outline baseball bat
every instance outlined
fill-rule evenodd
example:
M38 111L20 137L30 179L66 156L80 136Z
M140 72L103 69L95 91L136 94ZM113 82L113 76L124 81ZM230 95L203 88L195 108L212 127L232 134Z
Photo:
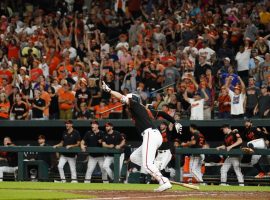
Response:
M190 184L183 183L172 181L169 182L172 184L177 185L188 188L194 190L200 190L199 186L194 185Z

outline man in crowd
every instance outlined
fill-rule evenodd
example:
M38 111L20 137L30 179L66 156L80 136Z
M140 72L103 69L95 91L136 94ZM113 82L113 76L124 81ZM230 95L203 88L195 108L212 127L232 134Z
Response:
M68 120L64 123L66 124L66 129L63 133L62 139L59 144L54 145L54 148L60 147L64 147L67 149L69 149L75 147L79 147L80 145L80 140L81 140L79 132L75 129L73 127L73 122L72 120ZM72 183L76 183L77 182L76 163L76 153L61 153L59 161L58 168L60 176L61 182L66 182L66 180L64 172L64 165L65 165L67 161L70 167L71 175L71 181Z

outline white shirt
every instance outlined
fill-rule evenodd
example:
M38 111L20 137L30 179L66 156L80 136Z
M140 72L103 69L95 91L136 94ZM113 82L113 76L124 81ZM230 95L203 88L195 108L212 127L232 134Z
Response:
M233 91L229 90L229 94L231 101L231 114L233 115L237 115L244 114L244 105L245 97L246 95L242 93L238 95L236 95Z
M208 47L204 48L201 48L199 51L199 55L203 55L206 56L206 60L209 61L210 61L211 56L216 53L215 52L213 49L212 49Z
M203 99L196 101L192 98L189 98L189 102L191 105L191 113L190 120L203 120L204 118L204 109L203 111L204 105L204 99Z
M69 53L69 58L72 60L76 58L77 54L77 50L75 48L71 47L69 49L65 48L63 51L63 54L65 54L65 52L69 51L70 55Z
M251 53L251 49L246 49L243 53L239 52L236 55L235 59L237 62L237 71L242 71L249 70L249 62Z

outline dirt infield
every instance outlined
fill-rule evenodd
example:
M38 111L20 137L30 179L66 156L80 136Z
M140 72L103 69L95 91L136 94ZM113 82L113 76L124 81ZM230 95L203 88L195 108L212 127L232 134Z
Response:
M220 199L225 200L223 199L238 200L242 199L249 200L270 200L270 192L218 192L196 191L189 191L191 192L183 191L168 191L160 193L151 192L129 191L82 191L75 190L77 191L69 191L70 193L88 195L97 197L90 200L141 200L139 199L146 200L164 200L194 199L192 200L199 199Z

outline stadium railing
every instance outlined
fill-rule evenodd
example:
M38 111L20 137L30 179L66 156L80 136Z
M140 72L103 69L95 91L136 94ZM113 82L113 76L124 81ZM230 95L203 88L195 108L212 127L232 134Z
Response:
M245 153L239 149L233 149L229 151L223 150L218 150L214 148L205 149L197 148L176 148L175 151L175 168L176 172L175 177L176 181L180 181L180 183L183 179L183 176L181 166L182 166L183 156L195 154L212 155L222 156L239 155L243 156L244 155L250 155ZM259 155L266 156L270 156L270 149L255 149L254 153L252 155ZM214 176L215 175L211 175L213 179ZM218 180L219 178L220 177L218 173ZM244 166L241 162L240 167L241 165ZM220 166L223 164L217 163L221 165L218 166ZM255 179L254 177L253 182Z
M24 152L29 152L56 153L82 153L81 149L77 147L75 148L67 149L63 147L55 148L51 147L27 146L0 146L0 151L5 152L17 152L18 154L18 173L17 180L20 181L24 181L25 174L24 165ZM114 182L118 184L120 175L119 168L120 156L122 152L121 150L105 148L97 147L89 147L86 149L86 153L100 153L107 154L109 153L114 155Z

